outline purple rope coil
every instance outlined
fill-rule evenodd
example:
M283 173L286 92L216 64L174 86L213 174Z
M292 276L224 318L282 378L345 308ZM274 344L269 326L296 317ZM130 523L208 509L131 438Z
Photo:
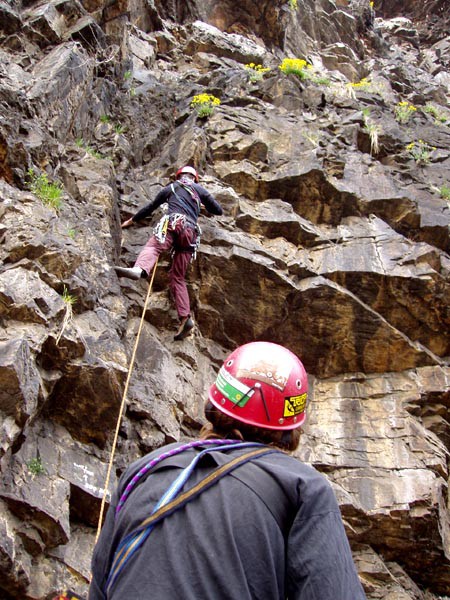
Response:
M163 460L195 447L200 446L229 445L238 443L240 440L224 439L211 439L207 440L195 440L172 449L161 454L153 459L138 471L134 477L129 482L120 498L115 511L116 516L118 515L129 495L139 479L151 469Z

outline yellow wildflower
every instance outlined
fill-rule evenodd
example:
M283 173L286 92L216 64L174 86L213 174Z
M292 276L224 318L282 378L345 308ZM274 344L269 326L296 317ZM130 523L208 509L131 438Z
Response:
M199 106L207 104L210 105L220 105L220 99L212 95L206 93L202 93L193 97L191 101L191 106Z
M279 69L284 73L288 75L291 74L297 75L301 79L305 79L310 78L306 71L314 68L307 61L303 59L293 58L285 58L279 66Z

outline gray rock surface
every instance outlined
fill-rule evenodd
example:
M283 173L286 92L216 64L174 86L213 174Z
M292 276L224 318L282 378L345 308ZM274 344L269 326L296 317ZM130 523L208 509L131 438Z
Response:
M450 526L448 493L450 434L449 304L450 194L450 51L446 0L375 1L373 8L367 0L298 0L297 10L284 1L189 0L185 2L38 2L0 2L0 597L48 600L67 587L86 594L101 503L129 461L169 442L196 437L203 422L203 403L223 357L240 343L263 339L285 344L302 358L311 380L309 416L297 457L324 472L336 491L362 583L370 600L435 600L450 596ZM223 217L201 217L202 245L187 277L196 329L188 340L173 342L177 319L167 288L168 257L160 260L145 315L116 446L109 490L104 489L116 425L147 290L146 281L118 280L112 265L130 266L148 237L150 224L121 231L120 222L135 213L172 179L178 166L191 163L201 172L201 180L225 208ZM200 93L213 94L221 100L209 118L199 118L189 103ZM304 80L279 70L283 58L302 58L313 66ZM251 80L248 63L262 64L269 71ZM52 183L62 190L57 203L51 201ZM47 184L47 196L36 188L36 180Z

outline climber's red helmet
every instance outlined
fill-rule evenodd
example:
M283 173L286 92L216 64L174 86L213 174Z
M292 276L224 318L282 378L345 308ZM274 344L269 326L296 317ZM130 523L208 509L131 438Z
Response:
M198 173L195 168L194 168L190 166L186 166L179 168L176 174L176 180L184 174L189 174L193 176L196 183L197 182L198 184L199 178Z
M209 400L217 409L236 420L254 426L276 430L291 430L299 427L305 422L308 386L307 375L303 365L299 358L285 347L269 342L253 342L243 345L232 352L224 362L214 383L209 390Z

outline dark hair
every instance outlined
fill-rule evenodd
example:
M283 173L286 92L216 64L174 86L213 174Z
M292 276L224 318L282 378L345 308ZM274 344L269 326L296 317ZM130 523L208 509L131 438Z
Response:
M299 444L302 432L301 428L289 430L275 430L267 429L246 424L232 418L222 412L218 409L208 400L205 406L205 417L210 422L201 429L200 436L203 439L209 439L213 438L224 439L230 438L263 443L264 444L271 445L290 452L296 450Z

